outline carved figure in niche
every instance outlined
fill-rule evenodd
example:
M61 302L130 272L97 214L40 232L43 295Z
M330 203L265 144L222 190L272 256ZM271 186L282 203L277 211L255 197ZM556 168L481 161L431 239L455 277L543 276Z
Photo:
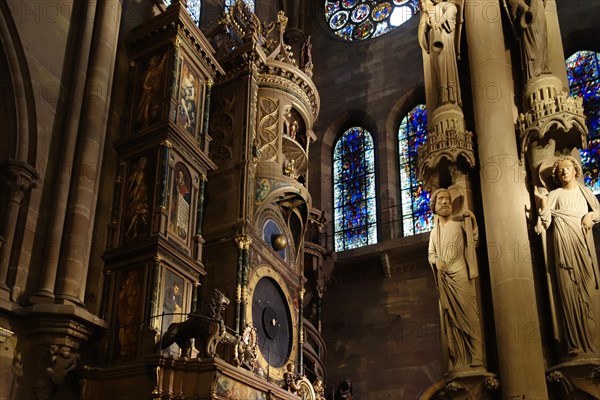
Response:
M339 398L347 400L352 400L353 398L353 392L352 383L350 379L345 379L345 380L341 382L338 386L335 397L336 399Z
M298 132L299 125L297 120L293 120L290 125L290 129L289 134L290 138L295 139Z
M323 382L321 378L317 377L314 383L313 382L313 387L315 394L315 400L326 400L325 395L325 388Z
M435 105L439 106L450 103L461 105L461 94L458 76L457 59L457 54L455 42L456 20L458 11L456 5L446 0L421 0L421 7L422 13L418 32L419 42L423 50L430 55L433 87L437 93L437 101Z
M452 215L452 200L450 192L446 189L437 189L431 197L431 207L434 211L435 217L435 224L430 236L428 254L428 260L432 267L438 289L442 323L442 328L446 336L449 355L449 371L479 367L483 367L483 354L481 326L477 303L474 278L478 275L475 252L475 245L478 239L478 230L474 215L470 212L460 216Z
M309 77L312 77L313 71L312 53L311 55L312 48L311 35L308 35L307 39L303 44L301 54L301 64L304 71Z
M136 270L128 272L124 280L119 294L118 307L119 333L118 337L119 341L119 351L120 359L124 361L135 358L137 343L139 339L139 324L142 295L140 281L140 271Z
M515 30L519 32L520 36L522 54L524 67L526 71L526 78L529 79L545 74L549 73L547 63L547 28L545 14L545 6L546 0L505 0L505 6L507 1L510 9L510 17L516 27Z
M143 75L142 92L138 108L137 119L144 129L148 126L160 116L160 103L156 100L161 100L158 98L162 81L162 77L166 66L167 54L156 55L151 58Z
M184 128L193 134L195 134L197 118L197 106L198 84L198 79L186 63L184 63L182 69L182 74L180 94L180 102L179 106L180 112L180 118L182 119Z
M178 235L182 239L186 239L188 235L188 230L191 202L191 193L190 189L191 183L191 177L188 171L182 163L177 163L175 167L174 178L174 182L172 192L172 204L170 222L170 229Z
M141 157L138 162L134 170L128 180L127 192L128 206L127 214L131 220L126 233L127 238L133 238L137 237L139 233L139 225L143 230L148 224L148 219L150 212L148 202L148 188L146 172L148 161L146 157Z
M295 394L297 394L302 390L298 384L298 377L295 372L295 365L291 362L286 365L286 371L283 375L283 389Z
M284 175L285 175L295 180L297 176L295 163L295 159L290 159L287 163L284 169Z
M64 381L68 373L76 368L77 368L77 360L79 359L79 355L72 353L70 347L66 346L61 346L60 348L56 345L51 345L51 358L52 362L50 367L46 369L51 382L55 385L61 385Z
M600 204L591 191L576 180L582 173L580 164L572 156L562 156L556 160L552 168L552 176L561 186L545 195L536 190L536 197L540 206L539 213L543 227L549 231L553 252L556 278L560 303L560 308L563 319L564 335L570 357L599 352L597 340L599 325L595 309L599 296L600 276L592 231L592 226L600 221Z
M67 346L50 345L50 367L45 368L46 376L34 388L35 395L36 399L45 400L52 398L61 399L69 399L79 397L77 392L76 377L70 375L77 367L77 362L80 358L79 355L72 353L71 349Z

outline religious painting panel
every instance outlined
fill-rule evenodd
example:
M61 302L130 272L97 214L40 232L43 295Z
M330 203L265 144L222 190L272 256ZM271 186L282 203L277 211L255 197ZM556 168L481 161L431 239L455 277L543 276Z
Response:
M138 79L133 113L134 127L135 131L141 130L147 128L161 120L163 115L163 101L165 90L168 59L168 52L160 53L138 60Z
M181 127L195 137L201 121L200 109L202 90L201 79L199 73L183 58L180 64L179 84L177 97L178 103L176 121L177 125Z
M241 382L235 380L225 375L218 373L215 381L215 385L213 393L220 397L231 399L260 400L267 400L270 396Z
M154 156L147 154L130 160L128 164L128 172L124 187L124 203L122 221L123 219L123 241L130 241L147 236L150 230L151 220L151 216L153 205L153 192L156 160Z
M160 301L161 318L160 325L161 337L167 330L171 324L180 323L186 319L187 301L189 290L189 285L182 276L165 267L162 282ZM179 350L178 345L174 344L163 351L168 354L179 355Z
M143 316L144 309L144 267L137 267L125 270L117 274L117 278L115 298L116 327L115 332L115 350L114 358L119 361L128 361L136 359L138 354Z
M192 202L192 175L186 165L178 160L173 167L173 177L171 187L170 215L168 228L170 232L177 238L187 243L190 236L191 220L193 207Z

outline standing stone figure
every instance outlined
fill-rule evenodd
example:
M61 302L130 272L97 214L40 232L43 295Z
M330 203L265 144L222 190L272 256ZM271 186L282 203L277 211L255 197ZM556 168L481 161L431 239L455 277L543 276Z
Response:
M483 366L483 351L480 319L477 304L474 278L478 275L474 248L478 237L478 231L474 216L470 212L462 216L452 215L452 200L449 191L445 189L437 189L431 197L431 205L436 215L436 222L430 236L428 255L428 259L433 269L438 287L442 322L442 328L447 339L449 355L449 371L473 368Z
M520 34L523 62L527 80L534 78L548 72L547 59L547 28L545 14L545 6L546 0L508 0L508 5L510 9L510 16L516 26L516 29Z
M540 206L539 214L544 228L549 230L549 236L552 242L556 279L563 321L565 341L568 347L569 356L595 353L599 351L596 339L600 325L595 309L599 300L600 276L592 231L593 224L600 222L600 205L597 199L589 189L577 182L576 178L581 175L581 166L572 156L562 156L553 165L552 176L562 186L552 191L546 196L536 193Z
M421 0L421 7L422 13L419 28L419 42L423 50L430 55L433 86L437 92L437 106L451 103L461 105L461 97L457 64L457 55L455 44L456 21L458 10L454 4L446 0Z

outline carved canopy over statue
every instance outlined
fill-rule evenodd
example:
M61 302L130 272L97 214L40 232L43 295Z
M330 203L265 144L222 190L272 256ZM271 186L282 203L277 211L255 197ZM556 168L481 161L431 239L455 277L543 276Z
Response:
M481 324L476 297L474 278L478 276L475 246L478 239L478 230L474 215L470 211L458 216L453 214L451 192L447 189L437 189L431 197L431 207L436 215L434 228L430 235L428 259L433 269L438 289L443 331L446 337L449 355L449 371L453 371L483 367L483 352Z
M460 29L462 22L462 11L453 1L445 0L420 0L421 14L418 35L420 46L429 55L432 85L436 92L436 107L449 103L461 106L461 93L458 75L457 58L459 53L460 35ZM460 5L460 1L456 3Z
M600 298L600 275L592 231L592 226L600 221L600 205L597 199L589 189L576 180L581 174L581 167L578 161L570 156L561 156L552 165L552 176L560 186L547 194L536 188L535 192L539 208L541 226L548 231L546 249L550 249L546 258L554 276L559 303L558 311L563 322L563 339L567 346L570 358L582 355L598 355L600 351L599 342L600 317L598 313Z

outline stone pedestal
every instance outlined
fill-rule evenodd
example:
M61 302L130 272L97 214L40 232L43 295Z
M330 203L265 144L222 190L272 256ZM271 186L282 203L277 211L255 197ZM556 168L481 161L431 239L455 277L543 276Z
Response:
M552 367L547 370L547 380L556 387L560 387L564 399L587 399L591 398L600 399L600 355L593 357L581 357L568 361L562 363Z
M267 377L263 377L240 367L233 366L219 359L200 360L196 358L178 358L154 356L142 361L119 365L108 368L95 368L85 367L82 373L82 389L81 398L87 400L114 398L137 400L141 398L152 399L194 398L203 399L216 398L221 399L270 400L298 400L298 396L268 381ZM133 386L136 390L132 391Z
M492 398L492 392L499 389L500 383L495 374L488 373L482 368L473 370L449 373L445 386L439 393L437 397L440 399L463 400L474 399L483 400Z

